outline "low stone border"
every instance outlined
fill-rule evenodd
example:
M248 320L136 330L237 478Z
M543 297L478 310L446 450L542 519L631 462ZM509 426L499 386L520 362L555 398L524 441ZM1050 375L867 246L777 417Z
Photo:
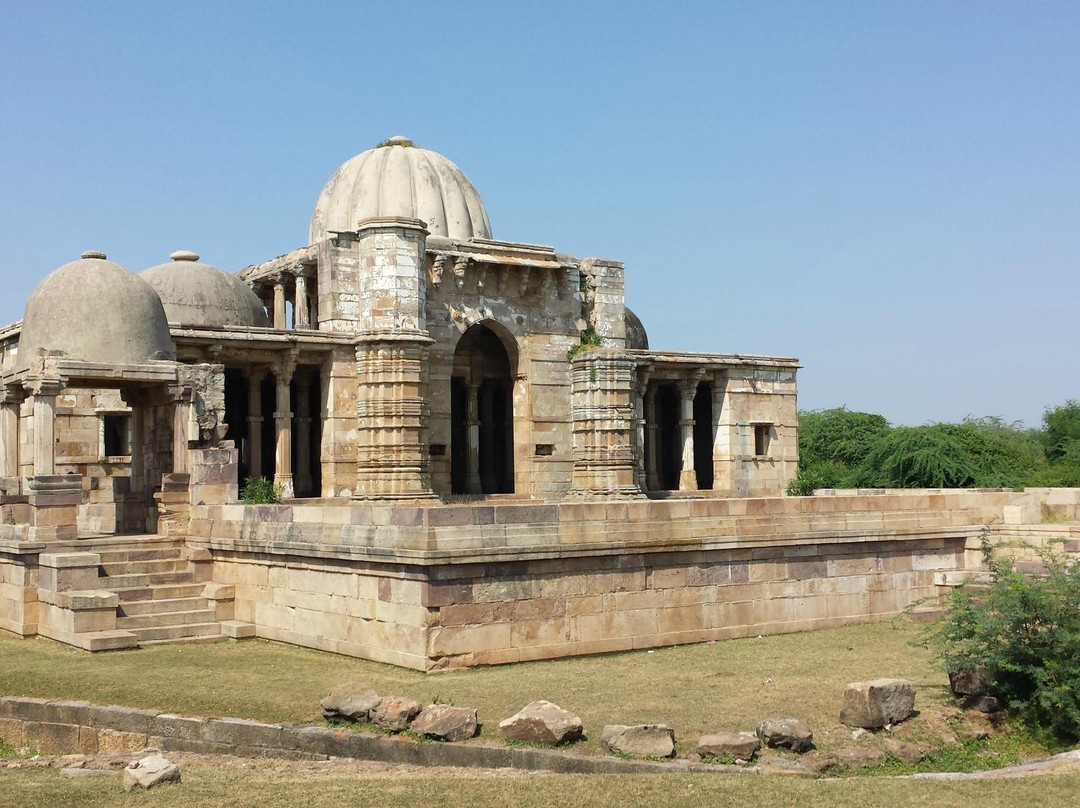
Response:
M666 762L583 755L568 751L473 742L464 743L424 742L397 736L364 735L347 729L269 724L244 719L188 717L118 706L97 706L81 701L57 701L20 697L0 697L0 738L17 747L30 746L45 754L89 754L137 752L149 747L167 751L309 760L337 757L426 766L477 768L507 768L583 774L612 773L757 773L744 767L695 763L683 760Z

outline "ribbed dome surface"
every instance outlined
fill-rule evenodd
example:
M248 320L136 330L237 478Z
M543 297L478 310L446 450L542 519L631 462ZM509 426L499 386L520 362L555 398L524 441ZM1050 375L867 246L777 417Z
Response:
M168 321L176 324L218 327L268 327L266 311L256 294L239 278L225 271L198 261L199 256L186 250L172 253L172 261L143 271L140 276L148 282L161 299Z
M175 353L164 309L156 292L144 279L105 258L104 254L88 252L81 259L67 264L50 273L35 289L27 301L19 343L17 369L25 369L44 352L61 354L64 358L111 365L144 364L157 359L174 359Z
M648 350L649 346L647 333L639 317L628 307L624 307L624 314L626 337L626 347L629 349Z
M366 151L350 159L336 171L324 188L316 204L310 227L309 244L317 243L327 237L330 231L355 231L360 220L375 217L408 217L423 220L432 234L462 240L474 237L491 238L491 229L486 210L475 188L459 167L438 153L413 146L409 140L399 136L388 140L389 144Z

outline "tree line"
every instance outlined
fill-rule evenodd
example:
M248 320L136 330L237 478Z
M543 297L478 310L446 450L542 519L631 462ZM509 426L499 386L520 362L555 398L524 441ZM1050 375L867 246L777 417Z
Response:
M799 412L799 473L787 488L790 495L808 495L821 488L931 488L1080 486L1080 401L1070 400L1059 406L1046 408L1040 427L1030 428L995 417L968 418L959 423L938 423L920 426L892 426L882 415L838 408Z

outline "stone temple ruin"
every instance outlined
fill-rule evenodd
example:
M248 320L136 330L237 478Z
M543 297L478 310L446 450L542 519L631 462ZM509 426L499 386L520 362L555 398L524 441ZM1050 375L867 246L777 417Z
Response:
M0 627L22 636L42 635L94 651L151 643L259 636L425 670L631 649L883 618L980 568L976 537L984 522L1037 536L1048 507L1075 518L1075 492L871 492L801 498L782 496L798 465L795 358L653 351L640 321L624 304L624 266L615 260L566 256L549 247L494 240L484 204L465 174L446 158L398 136L345 162L315 203L307 246L233 275L201 262L195 252L173 252L170 262L134 274L93 251L49 274L29 297L23 319L0 332ZM245 479L273 479L283 503L257 506L238 501Z

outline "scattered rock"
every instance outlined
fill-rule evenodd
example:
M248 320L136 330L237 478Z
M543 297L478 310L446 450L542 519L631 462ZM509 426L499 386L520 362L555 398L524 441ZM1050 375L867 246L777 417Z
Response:
M762 774L766 775L811 778L817 777L816 773L799 761L770 756L762 756L758 761L758 766Z
M885 752L890 756L898 760L907 765L915 766L925 758L925 752L917 746L911 743L892 739L886 739L883 744Z
M871 681L848 684L839 718L842 723L869 729L878 729L890 724L896 724L908 718L914 711L915 692L913 683L900 679L879 679Z
M368 720L371 710L377 706L380 701L380 696L371 688L361 684L349 682L335 687L320 703L322 710L323 717L329 720L345 719L360 722Z
M433 704L424 708L412 723L411 730L420 735L446 741L459 741L474 737L478 729L477 710L473 708L454 707L440 704Z
M797 718L789 717L774 717L763 720L757 728L757 736L765 746L772 748L789 748L798 753L809 751L813 744L813 733L806 724Z
M675 738L673 729L664 725L609 725L604 728L601 737L601 746L606 751L641 757L668 758L675 756Z
M149 789L153 788L164 783L180 782L181 776L179 767L161 755L152 755L143 758L129 765L123 772L123 784L124 790L129 792L136 788Z
M841 763L835 755L820 752L819 750L815 750L800 757L799 762L810 771L819 776L824 775L842 768Z
M719 758L730 757L743 760L750 760L761 747L761 743L757 736L751 733L734 733L726 732L701 736L696 749L698 755L702 757L715 757Z
M867 730L860 727L853 731L851 736L853 740L859 740L861 737L872 734Z
M985 670L978 668L972 668L959 671L949 674L950 686L953 695L958 697L973 696L981 696L988 693L988 684Z
M1000 712L1002 707L999 699L993 696L985 694L968 696L964 699L963 706L970 709L974 709L982 713L990 714Z
M386 697L381 699L375 707L371 709L369 717L372 723L394 732L400 732L408 728L410 722L420 713L423 708L420 702L402 697Z
M842 749L835 753L838 760L844 767L850 770L859 769L882 763L886 760L886 753L876 748L861 746Z
M499 727L507 739L550 745L555 745L575 741L583 735L583 724L579 717L553 703L543 700L538 700L531 703L514 715L500 722Z

